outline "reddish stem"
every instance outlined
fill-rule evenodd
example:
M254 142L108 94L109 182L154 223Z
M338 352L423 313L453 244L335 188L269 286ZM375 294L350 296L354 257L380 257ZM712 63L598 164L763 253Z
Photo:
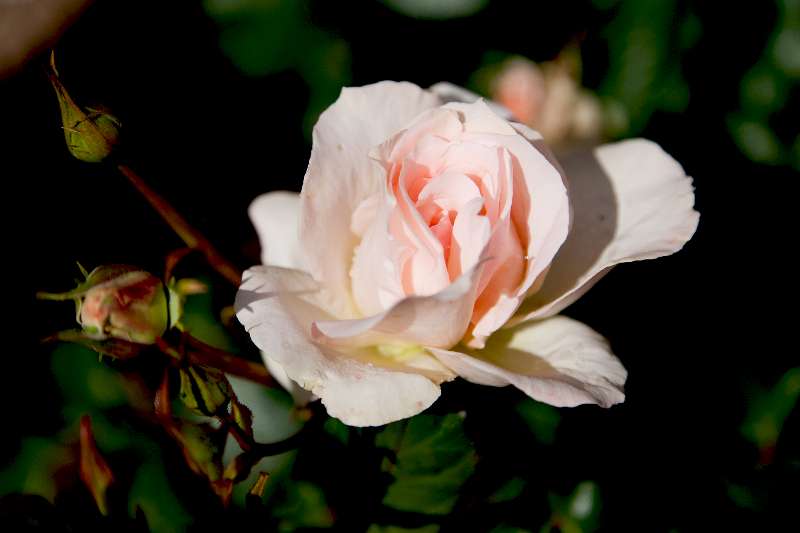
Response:
M241 271L221 255L219 251L197 229L190 225L188 221L180 215L174 207L165 199L148 186L146 182L135 172L125 164L120 164L116 167L125 176L183 241L189 248L196 249L202 252L211 266L221 275L235 286L239 286L242 276Z

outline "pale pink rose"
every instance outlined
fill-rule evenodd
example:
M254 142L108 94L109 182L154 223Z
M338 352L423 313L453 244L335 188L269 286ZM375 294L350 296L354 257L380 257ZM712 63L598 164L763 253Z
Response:
M698 221L691 182L678 164L651 141L633 140L606 146L558 163L534 130L504 120L482 101L444 104L439 94L408 83L385 82L346 90L320 118L314 130L312 154L301 193L273 192L255 199L249 211L261 241L263 265L246 271L236 302L237 315L273 370L321 399L330 414L351 425L379 425L420 413L439 397L441 383L459 376L487 386L515 385L533 398L561 407L590 403L608 406L622 401L626 371L600 335L574 320L556 315L617 263L667 255L679 250L694 232Z
M537 64L525 58L515 57L508 60L502 65L491 86L491 97L509 110L514 119L536 129L549 145L560 147L571 144L599 139L602 130L603 118L600 103L595 95L581 87L575 73L577 59L569 52L553 61Z

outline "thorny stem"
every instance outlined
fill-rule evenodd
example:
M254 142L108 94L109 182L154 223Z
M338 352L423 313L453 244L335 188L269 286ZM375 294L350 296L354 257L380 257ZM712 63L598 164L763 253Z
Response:
M221 275L235 286L239 286L242 275L241 271L225 258L221 254L210 242L206 237L195 228L182 216L177 211L170 203L151 188L147 184L138 174L125 164L118 164L117 168L145 198L164 220L184 242L189 248L196 249L202 252L211 266Z

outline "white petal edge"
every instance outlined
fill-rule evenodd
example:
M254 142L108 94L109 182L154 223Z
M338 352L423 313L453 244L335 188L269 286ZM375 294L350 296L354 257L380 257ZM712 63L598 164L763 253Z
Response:
M658 145L645 139L634 139L601 146L591 151L578 152L561 160L569 185L569 193L573 208L572 230L553 261L540 290L527 299L508 325L555 315L576 300L616 264L665 256L679 251L696 231L700 214L694 210L694 195L691 178L686 175L682 167Z
M261 256L262 264L291 268L303 269L303 256L299 241L300 197L298 193L285 191L276 191L261 195L251 202L248 211L251 221L257 232L261 247Z
M571 407L584 404L595 404L606 407L625 401L623 388L627 375L626 370L612 353L606 340L599 334L584 324L563 316L556 316L545 320L522 324L513 329L496 333L488 342L486 348L469 354L434 348L430 350L438 359L461 377L477 384L496 386L514 385L533 399L559 407Z
M415 415L430 406L440 395L440 387L423 375L391 370L362 361L357 358L314 343L308 335L311 321L332 318L323 308L326 297L318 283L305 272L274 267L262 266L246 270L235 304L238 318L250 335L252 340L268 357L281 366L289 378L321 399L329 414L352 426L372 426L385 424Z

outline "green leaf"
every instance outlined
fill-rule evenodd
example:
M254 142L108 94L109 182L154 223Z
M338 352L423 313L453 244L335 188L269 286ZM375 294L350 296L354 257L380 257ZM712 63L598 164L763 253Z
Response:
M386 461L384 467L392 474L394 479L383 500L384 504L397 510L439 515L447 514L452 510L458 498L461 487L474 471L477 460L474 450L463 429L463 418L457 415L438 416L430 415L420 415L409 420L391 424L376 436L376 446L394 451L394 460Z
M729 120L729 128L732 136L739 148L748 158L757 163L772 164L780 163L782 156L782 146L780 141L767 123L738 115L733 115Z
M136 472L128 497L128 509L131 516L135 515L137 507L142 509L146 517L149 528L152 533L171 533L185 530L191 522L191 517L185 509L173 491L165 474L165 467L159 460L152 459L141 465Z
M180 380L180 386L179 397L186 406L200 414L208 416L213 416L226 406L230 398L230 386L224 374L218 370L197 365L192 365L187 368L179 368Z
M542 532L557 531L565 533L588 533L594 531L598 528L599 515L601 508L601 499L598 485L591 481L584 481L579 484L566 499L554 494L550 494L550 502L553 513L549 522L542 528Z
M540 442L548 445L553 443L555 439L557 429L560 422L561 416L559 412L556 408L528 398L526 398L517 405L516 410L526 423L528 427Z
M416 528L406 528L397 526L372 524L367 531L367 533L438 533L440 526L433 524Z
M76 460L74 452L67 447L52 440L34 437L24 439L21 443L20 453L8 467L0 472L0 496L15 492L40 495L53 503L57 490L54 474L60 467Z
M489 503L500 503L515 500L522 492L526 485L526 480L522 478L516 477L509 480L493 493L489 498Z
M288 483L285 488L284 500L273 510L275 516L281 519L279 530L289 532L300 528L313 527L331 527L333 523L333 516L327 505L323 491L317 486L308 482L297 481Z
M796 367L786 372L772 389L764 391L758 391L754 394L746 417L741 427L741 431L745 438L760 448L773 447L777 442L786 419L795 407L800 396L800 367Z

